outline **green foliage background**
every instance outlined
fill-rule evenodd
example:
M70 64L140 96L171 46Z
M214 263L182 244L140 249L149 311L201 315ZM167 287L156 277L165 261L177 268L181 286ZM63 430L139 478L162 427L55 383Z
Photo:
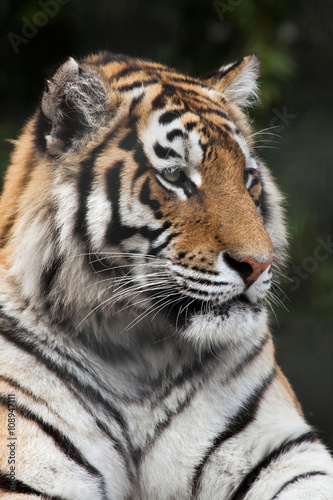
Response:
M21 126L37 106L44 80L53 68L68 55L79 57L103 49L156 60L166 63L192 75L201 75L254 50L260 55L262 63L261 92L261 106L250 111L256 130L269 129L258 135L258 152L271 167L285 195L291 241L291 259L283 281L283 292L275 291L278 297L271 323L275 335L279 362L291 381L303 405L307 419L322 431L322 437L333 450L333 274L332 258L333 198L332 100L333 46L333 3L328 0L309 1L263 0L170 0L166 1L112 0L0 0L1 39L0 44L0 91L2 95L0 121L0 173L5 171L12 146L5 139L17 137ZM29 37L25 36L28 23L34 24ZM45 9L51 11L54 5L52 14L37 15ZM25 41L18 42L15 36L23 36Z

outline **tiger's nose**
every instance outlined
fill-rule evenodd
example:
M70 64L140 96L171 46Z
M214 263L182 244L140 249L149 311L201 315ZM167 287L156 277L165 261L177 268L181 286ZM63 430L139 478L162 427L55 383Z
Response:
M230 267L237 271L243 279L246 284L251 284L256 281L259 277L270 265L273 261L275 257L271 257L269 260L262 262L258 261L252 257L246 257L242 259L238 260L234 259L230 254L226 254L225 258Z

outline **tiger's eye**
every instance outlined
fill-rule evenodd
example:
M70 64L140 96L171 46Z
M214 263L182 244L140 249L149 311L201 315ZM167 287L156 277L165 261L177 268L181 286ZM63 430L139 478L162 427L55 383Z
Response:
M172 171L166 171L163 173L163 177L168 181L174 183L179 181L181 176L181 171L179 170L176 170Z

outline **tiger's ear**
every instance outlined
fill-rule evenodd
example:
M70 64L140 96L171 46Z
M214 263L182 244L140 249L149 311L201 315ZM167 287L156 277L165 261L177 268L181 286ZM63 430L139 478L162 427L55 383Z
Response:
M257 99L257 93L258 89L257 84L257 79L260 74L261 66L259 56L254 53L226 66L223 66L218 70L208 75L203 79L206 84L223 93L226 98L241 107L248 106L253 100Z
M37 123L37 127L40 141L51 155L59 155L78 145L85 135L98 129L106 120L108 95L104 82L98 73L85 65L82 69L73 58L69 59L59 66L51 77L46 83L46 87L41 102L41 107Z

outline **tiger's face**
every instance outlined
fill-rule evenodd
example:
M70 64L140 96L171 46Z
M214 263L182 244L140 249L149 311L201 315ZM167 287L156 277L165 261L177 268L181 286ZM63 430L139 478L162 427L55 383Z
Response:
M272 242L264 226L262 215L262 187L259 167L244 137L228 115L215 105L208 118L192 101L175 106L171 100L163 109L150 113L149 119L130 125L119 142L120 147L118 163L105 172L108 197L119 222L111 224L105 234L111 252L116 241L119 246L116 250L131 255L146 255L144 266L133 267L132 274L151 298L152 310L162 311L174 316L178 326L189 332L188 325L208 320L230 325L243 316L253 320L261 309L272 279L271 265L274 253ZM115 188L120 182L123 188L120 193ZM132 258L134 265L138 258ZM136 162L140 154L141 162Z
M283 230L273 231L281 219L277 193L269 175L254 153L250 131L240 107L254 90L258 67L257 56L249 56L201 80L188 78L163 66L104 54L90 57L79 66L72 59L60 67L48 84L35 125L35 140L44 159L50 161L53 205L57 223L58 253L61 263L52 279L52 294L65 278L68 255L83 249L89 257L90 267L81 272L97 282L99 291L90 307L106 314L131 307L135 312L134 325L144 318L157 321L161 315L168 318L180 333L196 343L223 342L250 336L253 330L265 320L265 300L272 281L272 268L284 243ZM87 288L76 278L81 288Z

